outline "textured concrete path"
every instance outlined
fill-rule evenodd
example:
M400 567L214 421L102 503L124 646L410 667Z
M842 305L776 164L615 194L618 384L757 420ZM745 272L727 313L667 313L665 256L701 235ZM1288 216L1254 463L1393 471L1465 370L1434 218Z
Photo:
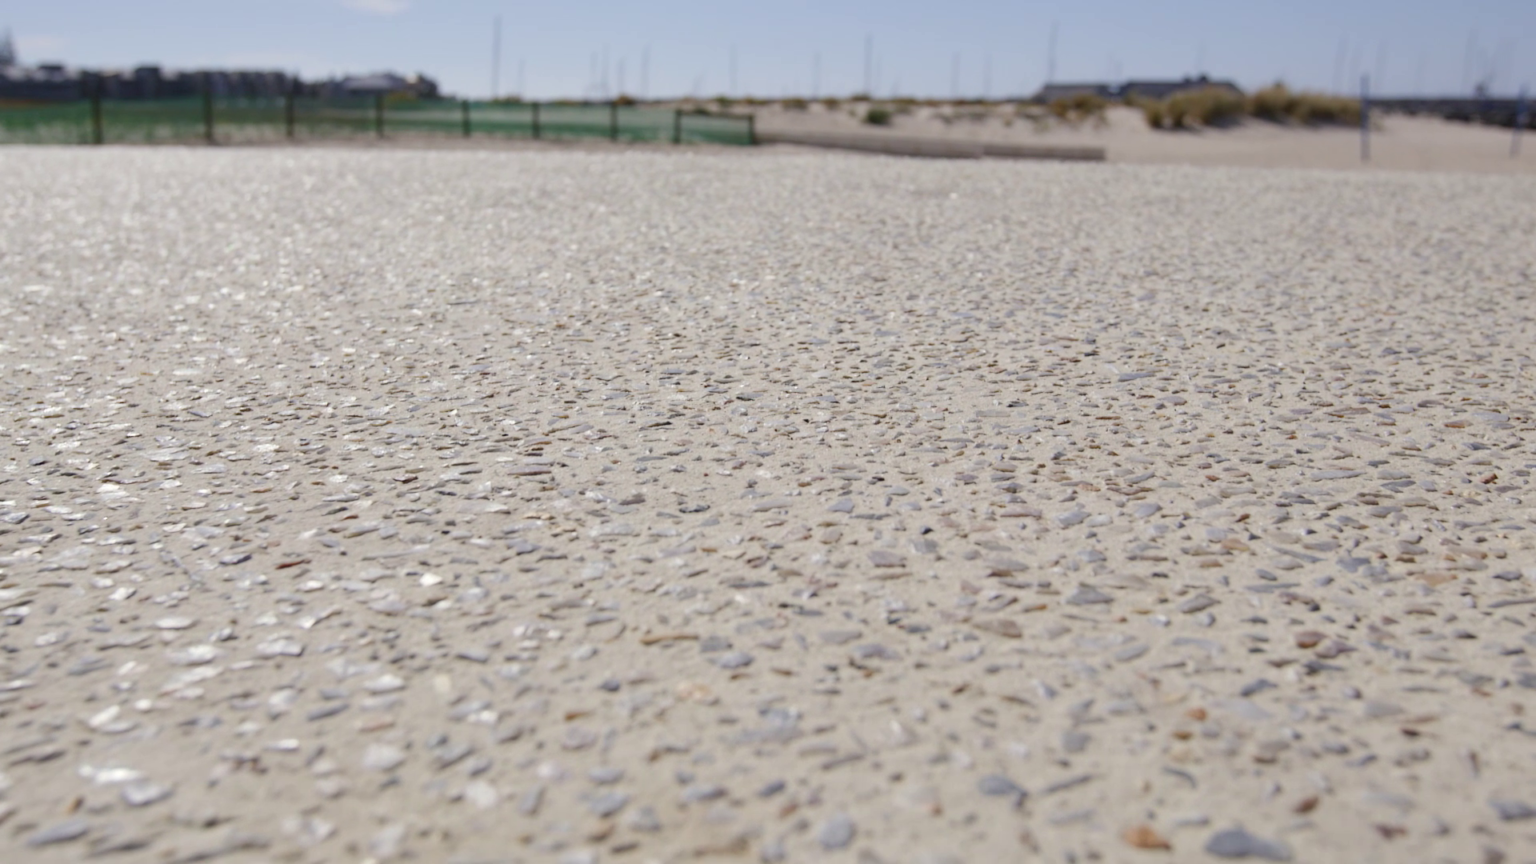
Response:
M1536 183L1531 180L889 159L832 154L76 149L0 150L0 821L0 861L250 861L966 861L1528 861L1536 851L1536 669L1536 449Z

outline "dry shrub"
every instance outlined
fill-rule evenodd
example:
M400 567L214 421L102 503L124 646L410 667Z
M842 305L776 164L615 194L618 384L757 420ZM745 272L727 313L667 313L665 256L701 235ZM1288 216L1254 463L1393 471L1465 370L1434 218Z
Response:
M1074 95L1053 100L1048 107L1051 113L1061 120L1074 125L1090 119L1098 123L1105 123L1105 115L1108 105L1108 101L1094 93L1080 93Z
M1245 114L1247 105L1242 95L1223 88L1209 87L1172 94L1167 101L1168 116L1174 128L1197 125L1212 127L1227 126L1238 122Z
M1310 92L1293 92L1278 82L1245 98L1226 89L1213 87L1177 93L1162 101L1127 97L1126 104L1141 109L1149 127L1161 129L1185 129L1197 126L1222 126L1234 124L1247 115L1270 122L1303 125L1358 124L1360 117L1360 105L1357 100Z
M1309 125L1358 124L1360 117L1360 104L1358 100L1312 92L1292 92L1281 82L1253 93L1249 100L1249 113L1254 117L1273 122Z
M791 98L782 99L781 105L784 110L803 111L808 110L808 103L804 98Z

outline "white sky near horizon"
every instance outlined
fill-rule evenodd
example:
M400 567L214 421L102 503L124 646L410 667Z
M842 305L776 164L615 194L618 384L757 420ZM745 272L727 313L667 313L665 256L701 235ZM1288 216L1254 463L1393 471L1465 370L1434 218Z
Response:
M154 62L167 68L231 67L283 69L310 78L385 70L427 73L451 94L481 98L493 90L493 19L503 19L498 92L539 98L604 96L621 91L656 97L684 95L844 95L863 90L870 72L877 95L1004 97L1031 93L1047 78L1052 29L1056 29L1055 81L1179 77L1204 71L1251 89L1281 79L1295 88L1354 91L1366 73L1378 95L1461 95L1482 79L1499 95L1536 83L1536 0L1172 0L1162 3L1117 0L1044 2L867 0L781 0L777 3L681 0L532 3L498 0L137 0L5 0L0 3L0 29L10 28L24 63L59 61L75 67L127 67ZM866 71L866 38L874 46Z

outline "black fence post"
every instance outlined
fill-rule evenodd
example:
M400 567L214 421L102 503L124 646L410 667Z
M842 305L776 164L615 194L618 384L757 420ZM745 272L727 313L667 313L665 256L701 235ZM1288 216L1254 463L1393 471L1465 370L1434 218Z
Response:
M102 101L99 81L92 90L90 107L92 131L92 144L97 145L104 144L104 136L102 106Z
M376 94L375 107L375 124L377 137L382 139L384 136L384 94Z
M1522 87L1519 93L1514 120L1510 154L1512 158L1518 157L1520 153L1521 138L1523 130L1528 124L1528 105L1526 88Z
M618 110L618 104L615 100L610 103L610 140L617 142L619 135Z
M461 101L462 119L462 125L463 137L467 138L471 137L470 103L467 99Z
M541 136L540 113L540 103L532 102L532 137L538 140Z
M748 144L754 147L757 143L755 132L755 114L748 114L747 118Z
M682 127L683 111L680 109L675 109L674 114L673 137L673 144L680 144L682 140Z
M202 104L205 136L207 143L211 145L215 143L212 84L210 73L203 73L202 80L203 87Z
M1361 79L1360 112L1361 127L1360 148L1361 162L1368 162L1370 158L1370 109L1369 76L1365 75Z
M292 140L295 136L295 96L292 85L285 94L284 114L285 118L285 135L287 139Z

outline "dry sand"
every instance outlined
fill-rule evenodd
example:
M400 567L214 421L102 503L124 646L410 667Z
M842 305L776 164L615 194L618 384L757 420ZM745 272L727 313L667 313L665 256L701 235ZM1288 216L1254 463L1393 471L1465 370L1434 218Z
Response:
M836 154L16 148L0 152L0 369L0 861L227 861L1204 861L1527 861L1536 851L1531 660L1536 644L1536 398L1531 179L907 160Z
M1109 161L1142 164L1174 164L1288 168L1536 174L1536 136L1527 135L1518 158L1510 158L1511 131L1433 118L1390 114L1380 115L1371 140L1371 160L1362 166L1358 128L1294 128L1254 120L1233 128L1172 131L1150 129L1138 110L1120 107L1110 108L1103 123L1064 124L1060 121L1036 122L1018 115L1013 107L917 107L910 113L898 115L887 128L860 123L864 107L847 105L833 111L815 103L802 112L767 105L756 109L759 128L765 131L844 132L967 139L1052 146L1085 145L1104 147Z

